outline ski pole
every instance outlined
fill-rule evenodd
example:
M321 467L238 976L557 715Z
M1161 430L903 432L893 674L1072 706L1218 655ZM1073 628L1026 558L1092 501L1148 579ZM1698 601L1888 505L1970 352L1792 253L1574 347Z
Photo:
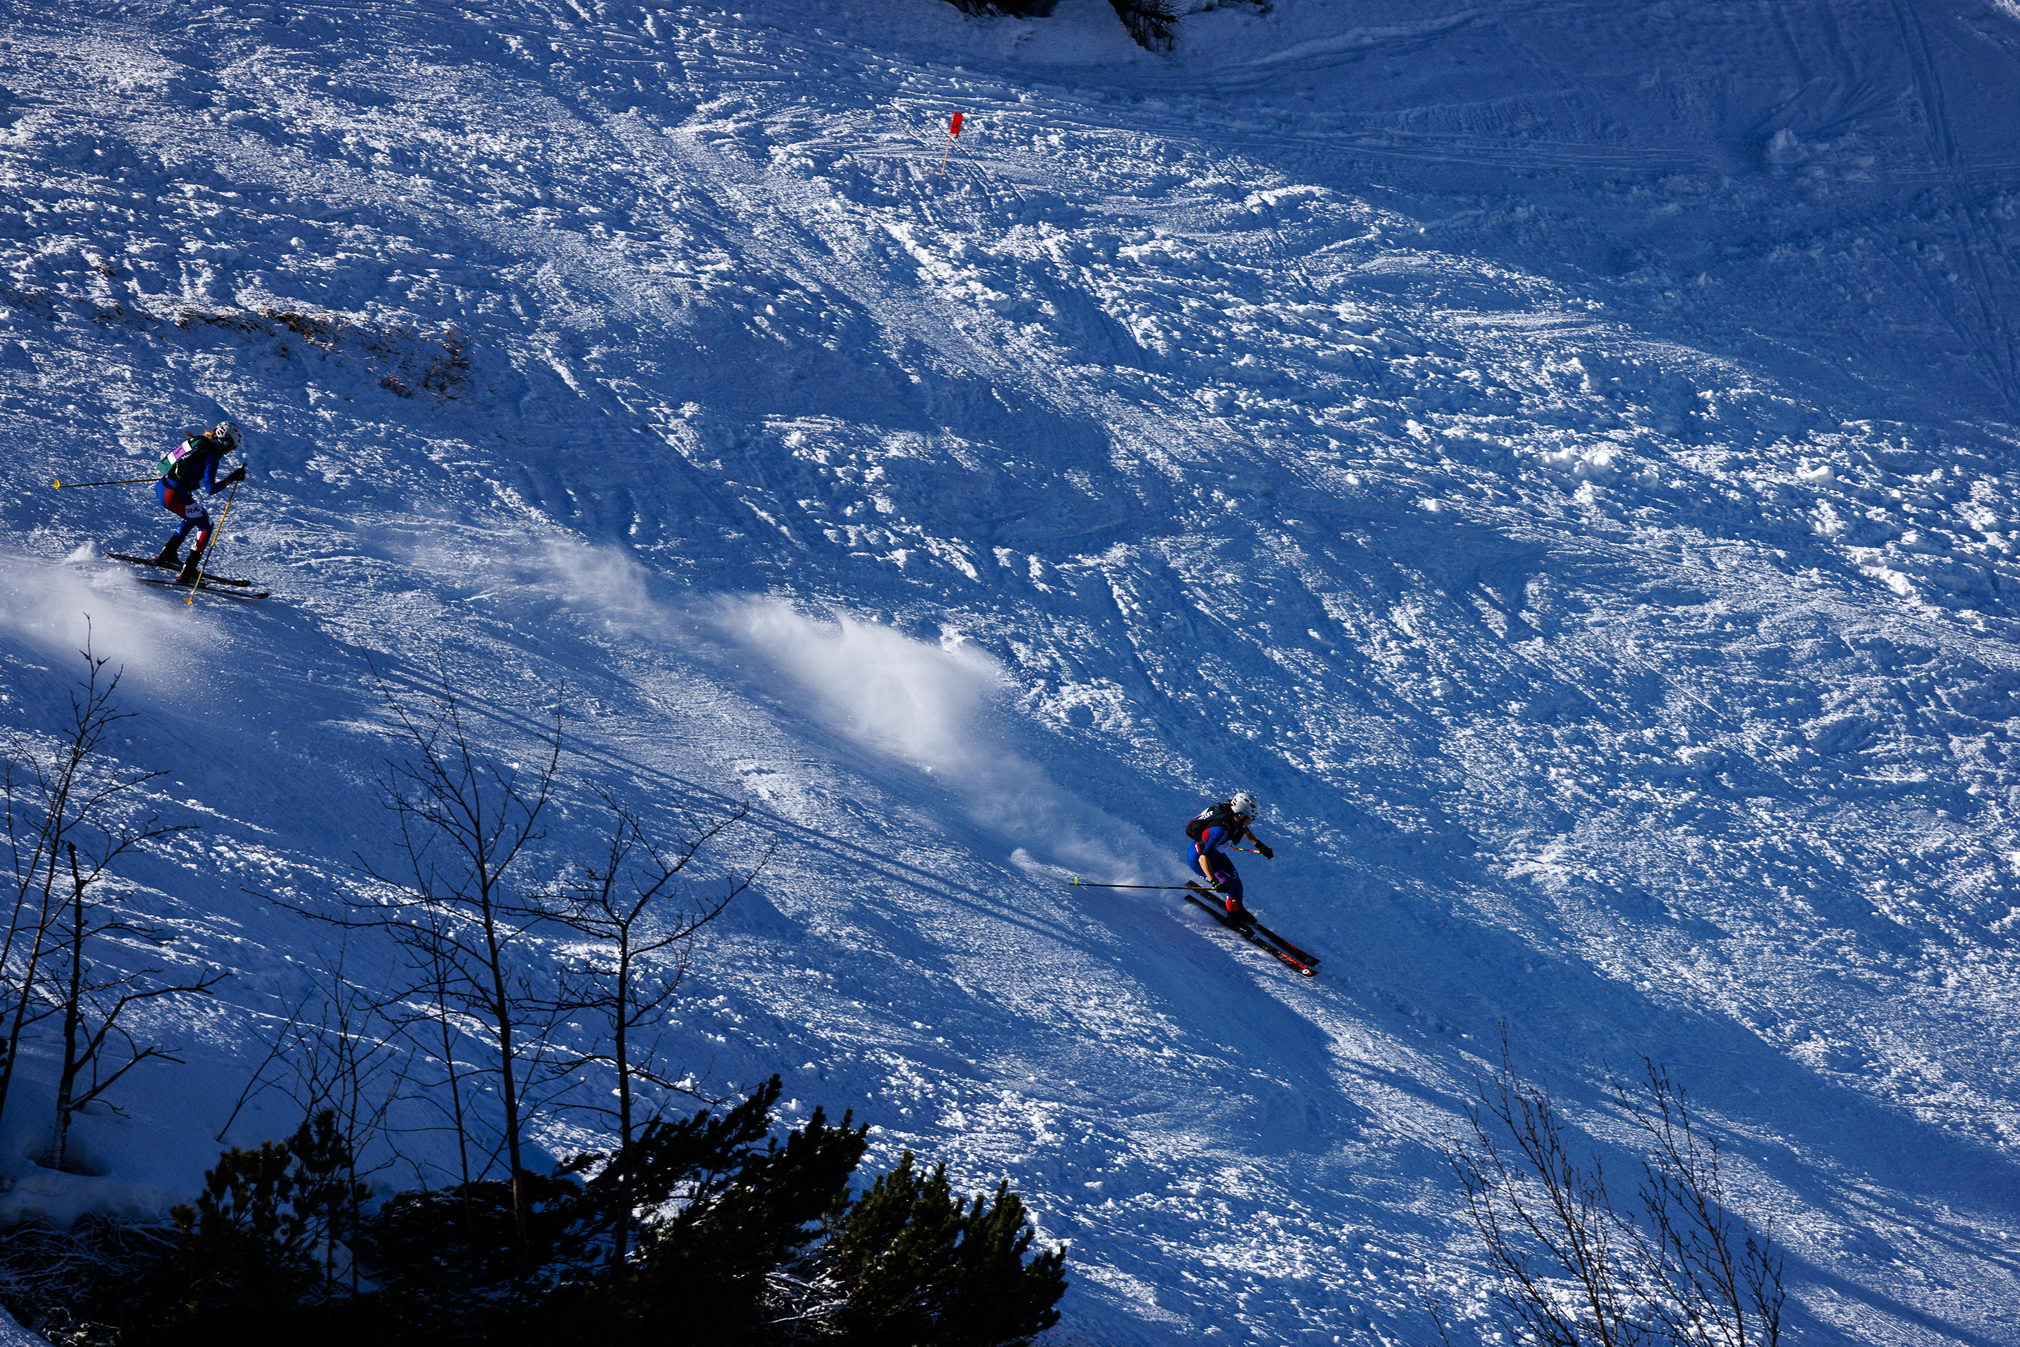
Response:
M196 592L201 587L209 556L212 550L220 541L225 523L228 519L240 482L234 482L228 495L226 504L221 511L216 531L204 548L197 576L191 585L191 591L185 600L186 606L193 605Z
M57 489L124 484L133 484L158 480L156 476L101 481L65 483L59 480L52 482L52 488Z
M1120 889L1186 891L1194 886L1104 883L1083 880L1076 876L1070 882L1073 886L1092 887L1102 887Z

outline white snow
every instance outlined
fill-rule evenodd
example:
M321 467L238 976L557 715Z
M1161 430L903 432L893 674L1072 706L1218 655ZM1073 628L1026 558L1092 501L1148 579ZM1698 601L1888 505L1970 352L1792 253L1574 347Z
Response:
M141 1067L84 1138L97 1178L41 1174L33 1090L8 1118L5 1209L150 1206L191 1189L219 1148L290 1130L297 1116L269 1091L218 1136L274 1022L328 954L329 934L253 895L332 904L388 839L373 783L387 749L366 659L400 687L450 680L508 756L565 686L572 772L667 818L748 800L755 819L710 873L777 844L772 870L700 947L668 1056L720 1089L783 1072L789 1098L872 1122L879 1160L912 1146L980 1189L1006 1176L1072 1256L1060 1342L1425 1343L1423 1284L1476 1313L1486 1278L1440 1156L1506 1021L1520 1064L1604 1136L1604 1069L1660 1058L1719 1126L1746 1197L1785 1241L1802 1342L1880 1347L2020 1342L2015 765L2020 26L2010 0L1573 4L1299 0L1192 15L1171 58L1128 45L1102 0L1064 0L1051 20L977 22L930 0L249 5L0 0L0 394L10 438L0 601L6 727L45 733L63 709L84 635L126 667L122 762L175 769L160 801L203 832L131 873L135 903L180 932L179 955L237 971L216 1001L162 1008L157 1030L190 1064ZM180 601L93 554L155 548L172 525L140 487L51 491L49 482L142 475L177 430L227 414L247 426L252 469L216 563L273 587L265 606ZM1068 877L1171 883L1188 814L1237 786L1260 794L1277 860L1244 866L1256 908L1327 958L1306 984L1163 894L1069 888ZM943 174L946 118L968 123Z

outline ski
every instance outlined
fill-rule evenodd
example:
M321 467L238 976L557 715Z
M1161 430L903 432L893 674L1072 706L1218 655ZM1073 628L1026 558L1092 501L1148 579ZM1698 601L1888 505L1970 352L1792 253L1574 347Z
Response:
M1253 926L1256 931L1302 962L1315 967L1321 963L1319 956L1304 950L1259 921L1253 921Z
M1235 921L1220 908L1201 897L1201 890L1188 889L1185 894L1186 899L1204 910L1218 922L1258 947L1266 951L1305 977L1316 976L1316 960L1290 952L1295 946L1286 949L1259 934L1259 930L1268 930L1258 924L1246 924Z
M270 592L233 588L211 589L211 584L228 582L216 582L210 577L205 577L199 588L201 592L223 598L241 600L256 600L270 597ZM137 578L140 583L188 591L194 586L175 580L142 576Z
M113 552L106 552L105 557L141 566L173 570L179 569L179 564L167 564L158 562L152 558ZM255 583L249 580L224 577L206 574L203 578L204 586L218 585L242 588L249 588Z
M1315 967L1322 962L1319 956L1303 949L1250 914L1247 923L1242 923L1268 939L1302 963ZM1191 893L1205 895L1214 892L1194 883L1190 883L1183 887ZM1219 916L1222 912L1208 904Z

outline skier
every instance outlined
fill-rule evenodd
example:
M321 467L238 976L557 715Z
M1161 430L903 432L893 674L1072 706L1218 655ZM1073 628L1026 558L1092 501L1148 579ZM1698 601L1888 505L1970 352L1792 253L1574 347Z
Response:
M154 558L156 565L177 566L181 543L193 529L198 533L187 559L181 559L176 581L183 584L193 584L202 568L202 556L213 534L213 525L209 513L197 497L197 486L202 486L207 495L214 495L245 478L246 469L242 464L223 477L216 477L221 458L240 447L241 433L236 423L227 419L210 429L187 432L178 447L160 459L161 476L155 493L163 508L183 518L182 526Z
M1191 865L1207 882L1191 886L1210 890L1221 897L1229 919L1247 924L1255 919L1243 904L1243 885L1238 873L1223 849L1234 847L1246 840L1266 859L1273 858L1273 850L1251 832L1249 826L1260 812L1255 796L1240 790L1225 801L1211 805L1188 822L1185 829L1192 842Z

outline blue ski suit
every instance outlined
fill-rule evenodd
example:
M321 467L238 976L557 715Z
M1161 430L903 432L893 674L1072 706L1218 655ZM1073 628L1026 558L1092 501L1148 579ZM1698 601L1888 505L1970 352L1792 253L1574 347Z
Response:
M1245 839L1262 851L1262 845L1240 818L1226 811L1223 805L1215 804L1195 816L1194 823L1205 823L1195 841L1187 831L1190 848L1186 858L1189 870L1203 879L1210 875L1212 880L1220 884L1226 910L1231 914L1244 912L1243 884L1238 872L1224 849L1239 846Z

